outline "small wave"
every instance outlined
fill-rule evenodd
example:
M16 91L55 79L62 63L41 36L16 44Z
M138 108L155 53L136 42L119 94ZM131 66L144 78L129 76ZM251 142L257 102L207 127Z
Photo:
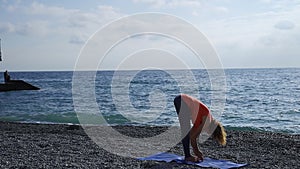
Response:
M31 118L33 121L46 122L62 123L66 124L70 123L75 124L79 124L79 122L75 113L67 113L65 114L44 114L32 116Z
M242 126L241 127L237 126L224 126L226 130L230 130L241 131L260 131L258 132L265 131L259 128L252 127Z
M24 115L16 117L17 116L6 116L0 117L0 121L19 122L36 123L53 124L57 123L66 124L79 124L79 122L75 113L70 113L60 114L55 113L51 114L46 114Z
M295 134L299 134L297 129L293 130L289 129L282 128L284 129L279 129L271 127L257 127L241 126L242 127L236 126L224 126L226 130L243 131L248 131L263 132L267 132L282 133Z
M14 116L2 116L1 118L0 116L0 121L5 121L12 122L16 121L20 121L22 120L18 117Z
M300 110L299 109L295 109L293 110L289 110L281 114L296 114L300 113Z

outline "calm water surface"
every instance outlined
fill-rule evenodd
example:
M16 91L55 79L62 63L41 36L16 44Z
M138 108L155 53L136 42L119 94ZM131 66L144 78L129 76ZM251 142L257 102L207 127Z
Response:
M188 81L180 82L177 79L185 79L189 74L182 70L168 72L157 70L147 70L139 72L125 71L116 73L112 71L105 71L97 72L95 84L96 101L98 106L108 123L114 125L118 124L141 125L178 125L178 121L173 104L173 98L182 91L181 86L185 88L186 93L198 95L200 99L210 107L213 89L212 91L208 73L204 70L193 70L191 78L196 78L196 85ZM238 130L260 130L277 132L300 133L300 69L229 69L225 70L226 80L227 84L226 89L226 102L224 111L218 118L226 127ZM42 123L78 123L77 117L74 108L72 94L72 82L73 72L11 72L12 79L21 79L41 88L39 91L22 91L0 92L0 121L12 121ZM83 78L82 83L82 87L91 82ZM87 103L86 108L87 113L98 113L90 111ZM125 87L129 92L124 91ZM94 90L88 88L85 90Z

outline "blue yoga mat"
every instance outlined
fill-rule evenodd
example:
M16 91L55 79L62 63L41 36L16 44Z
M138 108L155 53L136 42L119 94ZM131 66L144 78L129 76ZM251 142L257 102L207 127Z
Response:
M207 157L201 162L195 163L191 162L187 162L185 161L183 156L175 155L177 154L165 153L159 153L157 154L146 157L140 158L137 159L142 160L147 160L160 161L171 162L173 161L180 164L185 164L196 165L202 167L210 167L223 169L236 168L243 167L249 164L240 164L234 163L230 161L224 160L220 160L208 158Z

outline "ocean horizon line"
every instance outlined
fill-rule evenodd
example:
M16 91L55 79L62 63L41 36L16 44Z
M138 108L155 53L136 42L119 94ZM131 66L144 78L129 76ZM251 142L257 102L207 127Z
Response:
M101 72L122 71L130 72L131 71L143 71L139 69L120 69L116 70L112 69L104 69L92 70L88 69L76 70L63 70L65 69L57 70L18 70L10 69L12 70L6 69L2 69L4 70L2 71L7 70L10 72L15 72L20 73L25 72L23 73L32 72L95 72L93 71ZM276 70L281 69L300 69L300 67L225 67L223 70L258 70L272 69ZM209 69L204 68L200 68L182 69L162 69L158 68L156 69L143 69L143 70L148 71L156 71L160 70L171 71L178 71L195 70L222 70L223 69L209 68Z

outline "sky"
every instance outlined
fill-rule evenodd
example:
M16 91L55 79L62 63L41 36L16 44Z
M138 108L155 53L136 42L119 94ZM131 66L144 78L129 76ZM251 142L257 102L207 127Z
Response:
M300 1L292 0L258 0L248 1L226 0L144 0L128 0L124 1L108 0L88 0L84 1L78 0L23 0L0 0L0 34L3 60L0 64L0 70L23 71L50 71L73 70L80 52L84 49L86 42L102 28L122 17L139 13L152 12L164 13L178 17L193 25L204 34L215 49L224 68L266 68L289 67L300 67ZM130 38L118 46L107 57L101 69L114 69L113 65L117 65L129 55L126 51L129 47L133 53L142 48L165 47L159 54L156 49L154 54L160 55L167 54L169 59L170 51L174 52L192 68L203 68L203 63L195 62L191 52L184 48L183 45L167 37L158 37L154 35L145 35L140 37ZM167 59L159 61L163 68L183 68L177 65L173 66L169 64ZM149 60L153 57L149 52L140 52L141 55L146 53ZM129 69L139 68L136 63L127 67Z

